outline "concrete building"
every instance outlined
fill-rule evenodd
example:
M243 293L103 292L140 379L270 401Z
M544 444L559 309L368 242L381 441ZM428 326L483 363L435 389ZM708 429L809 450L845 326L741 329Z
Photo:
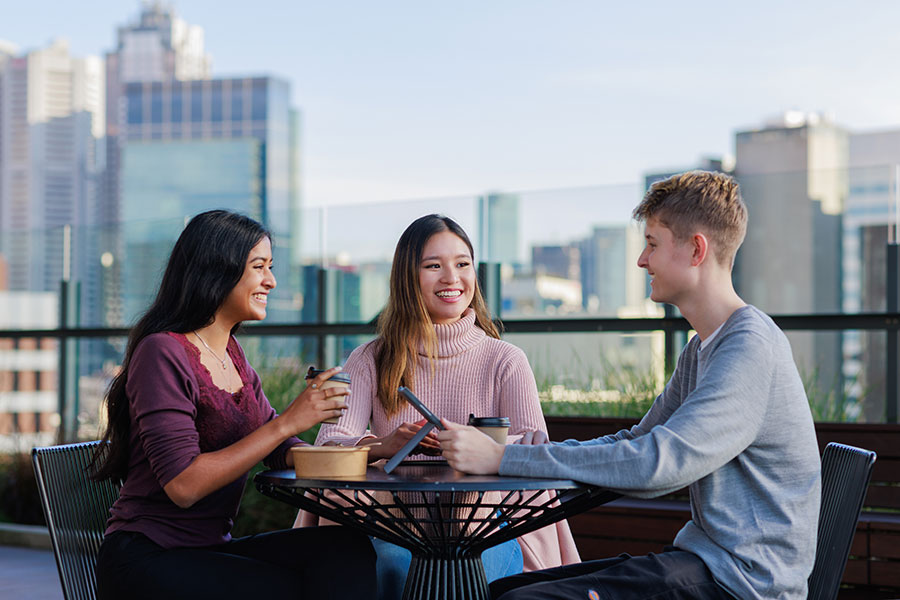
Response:
M886 266L886 249L889 241L897 241L895 227L898 222L896 192L898 173L900 166L900 130L853 133L849 141L849 193L844 215L843 236L843 308L845 312L882 312L886 310L887 277ZM848 331L844 336L844 376L855 383L852 394L860 399L862 421L881 422L885 416L886 338L883 332Z
M590 313L605 316L615 316L622 307L640 305L646 297L646 273L637 266L637 259L643 247L643 234L639 227L632 223L624 225L595 226L590 237L578 243L580 260L580 272L583 308Z
M502 311L504 316L511 318L543 318L553 315L569 315L581 313L583 309L581 283L577 280L539 272L532 273L517 273L503 282L502 291Z
M2 194L3 184L3 170L2 166L4 158L2 141L4 134L4 121L3 116L4 106L3 97L5 66L18 52L18 47L9 42L0 39L0 194ZM0 210L0 231L3 231L2 214L2 210Z
M107 146L107 192L100 222L119 224L121 199L119 183L119 137L123 130L124 110L124 86L130 83L161 82L208 79L211 74L211 58L204 50L204 33L201 27L187 24L161 2L144 2L138 19L134 22L118 28L116 49L106 54L106 98L108 135Z
M841 217L847 197L848 133L825 117L791 112L767 123L762 128L737 132L735 170L749 214L748 234L737 256L735 285L743 299L772 314L834 313L841 309ZM840 389L843 385L841 367L841 334L830 332L793 332L789 336L802 376L808 381L816 379L818 388L824 390Z
M581 279L580 250L578 244L569 244L567 245L546 245L532 246L532 269L535 273L578 281Z
M0 62L0 216L2 251L8 263L10 290L57 291L63 274L63 225L71 225L77 230L88 227L101 197L102 160L99 143L104 134L104 74L99 57L75 58L70 55L67 42L58 39L45 48L11 57L7 52ZM83 262L73 261L71 276L76 279L85 275ZM80 238L76 236L73 252L81 252Z
M35 446L53 445L60 418L58 411L57 388L58 345L55 339L0 339L0 453L23 453ZM0 329L26 328L36 329L57 327L57 295L52 292L10 291L6 288L6 263L0 256Z

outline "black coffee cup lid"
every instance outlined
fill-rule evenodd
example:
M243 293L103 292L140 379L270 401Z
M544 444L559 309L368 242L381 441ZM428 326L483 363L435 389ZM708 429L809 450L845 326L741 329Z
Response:
M350 384L352 382L349 374L342 371L333 375L328 379L331 381ZM311 379L319 375L325 371L317 369L313 366L310 366L305 376L305 379Z
M510 427L510 419L507 417L474 417L474 415L469 415L468 425L478 427Z

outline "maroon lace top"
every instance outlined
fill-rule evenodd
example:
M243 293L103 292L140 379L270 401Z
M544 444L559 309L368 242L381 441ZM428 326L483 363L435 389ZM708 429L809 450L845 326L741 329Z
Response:
M111 509L106 534L121 530L140 532L165 548L209 546L228 541L246 480L246 474L186 509L178 508L162 489L189 465L198 454L218 450L233 444L277 415L262 391L259 377L248 363L235 337L229 340L227 350L244 384L234 395L215 386L207 369L200 361L200 351L181 333L159 333L148 336L138 344L130 363L126 387L131 419L131 450L127 477L118 499ZM288 438L263 461L269 468L286 468L285 457L289 447L302 442L296 438Z

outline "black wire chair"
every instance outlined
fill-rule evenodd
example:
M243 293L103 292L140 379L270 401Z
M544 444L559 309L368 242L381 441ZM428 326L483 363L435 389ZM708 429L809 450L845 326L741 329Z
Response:
M822 498L818 528L817 547L814 567L808 581L808 600L832 600L836 598L849 555L850 549L876 457L875 452L832 442L826 446L822 459Z
M44 514L48 527L65 600L94 600L96 596L96 560L105 529L109 509L119 494L120 485L111 481L97 482L90 478L89 466L93 455L103 442L94 441L60 446L32 449L32 459Z

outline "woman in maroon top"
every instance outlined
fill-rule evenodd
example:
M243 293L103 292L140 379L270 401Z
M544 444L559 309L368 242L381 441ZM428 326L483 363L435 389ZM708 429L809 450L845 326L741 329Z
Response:
M273 469L293 466L289 447L302 443L294 436L326 418L340 415L346 407L346 389L320 387L339 367L322 373L278 416L264 396L259 379L233 335L242 321L264 319L268 293L275 288L270 234L255 220L228 211L211 211L192 218L174 246L155 301L131 332L123 366L108 392L108 426L103 440L110 442L110 455L98 465L97 479L123 479L122 492L112 508L97 565L98 598L247 598L260 592L277 597L313 598L367 596L375 587L374 554L368 538L344 528L291 529L235 539L230 534L249 469L262 460Z

